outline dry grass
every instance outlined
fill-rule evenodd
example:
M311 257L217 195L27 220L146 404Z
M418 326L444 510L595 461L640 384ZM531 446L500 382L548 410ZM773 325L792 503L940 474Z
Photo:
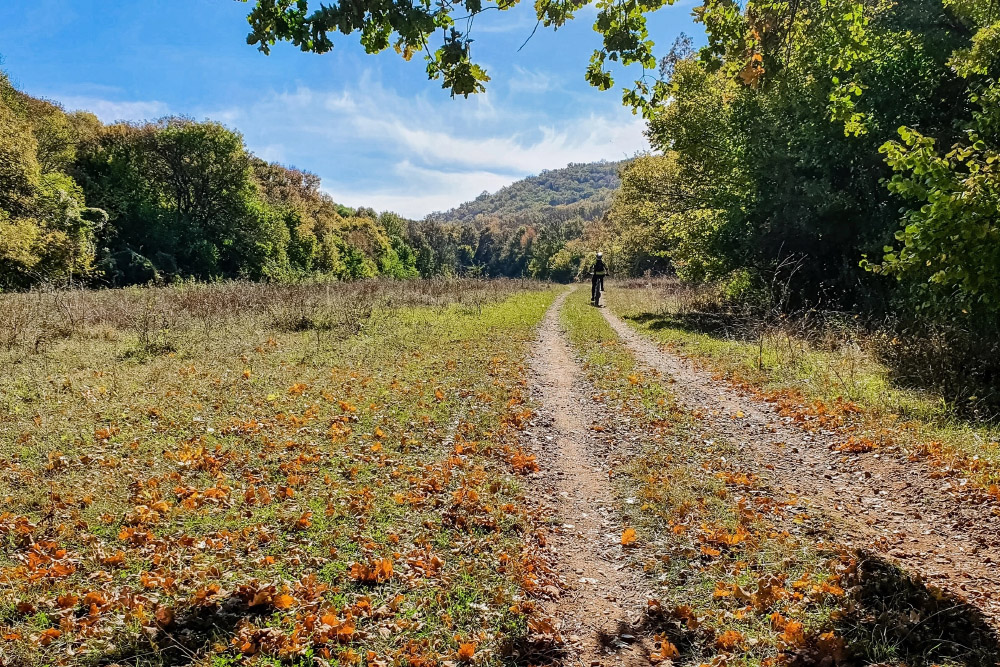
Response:
M373 280L345 283L269 284L237 281L211 285L194 283L168 287L137 287L109 290L35 290L24 293L0 294L0 346L14 362L73 338L118 340L126 338L151 351L168 346L172 335L194 332L206 339L235 325L262 330L301 331L310 330L329 331L349 335L357 332L376 310L385 313L399 307L454 304L474 310L523 289L539 289L538 283L510 280L441 279L416 281Z
M226 285L3 296L2 317L18 323L0 373L0 665L89 664L175 665L296 664L430 665L453 660L497 665L532 639L528 621L539 616L533 600L549 576L538 557L537 517L526 507L516 463L525 457L518 442L526 414L523 360L553 293L537 284L473 280L302 286Z
M852 426L860 430L859 436L883 440L885 432L897 434L890 444L903 449L906 454L925 458L940 474L973 479L977 488L1000 497L1000 432L993 422L973 419L967 411L959 414L943 395L899 383L897 369L884 363L886 347L898 348L909 344L888 330L861 326L854 317L840 313L808 313L801 317L726 312L719 306L719 296L712 288L695 289L670 280L633 282L617 287L609 300L612 309L641 332L687 356L695 358L739 386L765 396L808 406L819 402L830 406L846 400L860 407L862 413Z

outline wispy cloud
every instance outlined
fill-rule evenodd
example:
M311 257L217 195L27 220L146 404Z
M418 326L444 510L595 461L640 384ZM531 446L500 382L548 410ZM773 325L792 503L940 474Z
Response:
M536 93L554 91L560 88L559 81L554 75L544 72L529 70L519 65L514 65L514 75L510 80L508 86L512 92Z
M508 99L484 96L471 101L399 95L364 77L357 85L345 90L324 91L306 87L263 95L253 106L226 114L238 128L243 129L252 148L263 155L282 156L319 173L331 195L347 204L393 209L413 218L452 207L486 190L493 191L524 176L575 162L623 159L648 148L642 121L618 106L607 105L601 114L593 110L564 119L558 125L529 107L513 105ZM367 172L369 159L381 167Z
M416 217L455 206L485 191L493 191L527 175L577 162L623 159L648 148L641 121L617 105L588 106L586 112L561 118L557 125L550 116L523 102L554 91L548 74L517 68L521 95L499 96L495 91L466 100L425 94L406 96L385 88L364 73L353 86L335 91L302 86L280 91L260 91L251 104L184 110L199 118L212 118L242 132L251 150L264 159L302 167L321 175L325 190L342 203L353 206L368 206ZM70 95L57 98L69 109L88 109L104 122L152 120L173 111L163 101L117 100L98 95Z
M157 119L166 115L170 112L168 105L159 101L117 101L99 97L81 96L60 96L56 99L69 111L84 110L95 114L102 122L111 123L118 121L140 121Z
M380 210L391 210L412 218L420 218L430 212L446 210L461 202L472 198L485 190L490 191L498 189L511 182L510 176L484 171L452 172L422 168L405 161L396 167L384 186L369 189L336 186L323 188L335 199L350 206L368 206Z

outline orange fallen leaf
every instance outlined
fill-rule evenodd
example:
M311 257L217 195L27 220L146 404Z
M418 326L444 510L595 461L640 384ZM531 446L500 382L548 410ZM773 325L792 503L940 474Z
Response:
M67 594L59 595L56 600L58 608L65 609L70 608L75 606L79 600L78 596L68 593Z
M676 646L667 639L665 635L655 635L654 639L660 648L649 655L649 659L653 664L671 660L680 656L680 653Z
M122 565L125 560L125 556L124 552L119 550L113 555L101 558L101 563L107 566L115 566Z
M790 647L796 647L801 646L806 642L802 623L789 620L785 626L783 631L779 638L786 645Z
M474 643L462 643L458 650L458 657L461 662L472 662L474 658L476 646Z
M538 466L535 455L530 455L519 449L512 455L510 463L515 472L522 474L526 474L540 471Z
M745 639L743 635L737 631L733 630L729 630L720 635L716 640L716 647L723 651L732 651L742 645Z
M155 612L155 618L161 627L166 627L172 624L174 617L174 612L171 607L159 606Z
M636 531L632 528L626 528L622 534L620 541L623 546L630 546L634 544L637 540L637 536Z
M393 574L393 566L391 560L387 559L381 559L371 564L354 563L351 568L350 575L353 579L363 583L381 583L391 578Z
M49 628L42 632L38 640L40 645L46 646L56 639L60 637L62 633L61 631L55 628Z
M273 599L272 603L275 608L284 610L292 607L296 601L291 595L285 594L280 594Z
M295 528L301 530L308 529L311 525L311 518L314 512L306 510L296 521L295 524Z

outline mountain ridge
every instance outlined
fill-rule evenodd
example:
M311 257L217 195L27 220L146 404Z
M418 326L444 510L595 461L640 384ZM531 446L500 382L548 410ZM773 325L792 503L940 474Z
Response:
M434 212L424 217L425 221L448 223L485 224L496 221L517 224L525 222L548 210L559 209L562 214L578 215L585 220L599 219L610 206L614 193L620 184L619 171L628 161L602 161L587 163L571 163L561 168L544 170L503 187L492 193L485 191L475 198L446 211Z

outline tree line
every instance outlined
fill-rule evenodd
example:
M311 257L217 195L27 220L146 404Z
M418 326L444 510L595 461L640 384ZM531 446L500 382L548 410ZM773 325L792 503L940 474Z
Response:
M68 113L57 104L21 93L0 73L0 289L25 289L43 283L115 286L181 280L249 279L288 282L305 278L347 280L380 276L399 278L468 275L569 279L576 275L585 253L580 240L585 222L601 216L609 207L616 165L575 165L572 178L553 170L541 176L543 185L530 188L531 197L503 191L489 214L473 216L442 214L437 218L414 222L392 213L341 206L321 190L317 175L258 159L247 148L240 133L214 122L172 116L155 122L103 124L89 112ZM594 202L580 201L598 193Z
M658 153L637 159L623 170L623 183L601 231L622 271L659 267L692 281L724 281L734 296L756 298L779 287L790 304L909 313L935 320L994 323L1000 311L1000 128L1000 6L988 0L912 0L904 2L825 0L727 2L712 0L697 11L708 33L708 45L697 50L683 37L662 61L663 101L647 110L647 136Z

